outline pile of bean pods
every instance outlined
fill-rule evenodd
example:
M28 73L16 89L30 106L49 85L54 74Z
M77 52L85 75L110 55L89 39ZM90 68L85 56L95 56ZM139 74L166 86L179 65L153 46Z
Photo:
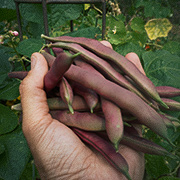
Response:
M172 144L167 132L168 128L175 127L174 121L179 121L163 112L164 109L175 111L180 111L180 103L169 98L176 96L180 96L180 89L168 86L163 86L155 87L151 80L139 71L135 65L127 59L112 49L104 45L97 40L80 37L71 37L67 36L55 37L49 37L42 35L43 38L49 41L41 52L47 61L49 66L49 70L44 79L44 88L47 94L47 99L50 112L53 118L57 119L72 129L79 137L84 142L92 146L103 155L110 164L121 172L129 179L131 179L128 172L128 165L126 161L118 151L119 144L125 145L137 151L156 155L173 156L165 149L151 141L142 137L134 127L134 124L140 124L150 129L163 138ZM22 79L26 76L28 72L19 71L9 73L9 77ZM16 104L11 108L17 110L21 110L21 104ZM50 47L52 50L50 54Z

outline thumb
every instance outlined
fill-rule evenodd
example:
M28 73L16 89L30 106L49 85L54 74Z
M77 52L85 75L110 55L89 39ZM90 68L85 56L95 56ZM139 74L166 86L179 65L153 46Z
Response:
M46 61L44 57L39 53L34 53L31 58L31 69L28 74L27 76L22 82L20 86L20 91L22 107L23 117L23 122L22 126L25 136L30 133L35 133L35 131L39 131L39 133L41 133L40 131L44 129L42 128L51 121L51 118L49 114L48 116L49 109L47 103L46 93L45 92L43 88L44 88L44 77L46 74L48 70L48 66ZM40 127L41 125L41 128L37 128Z
M137 54L132 52L131 52L129 53L125 56L125 57L133 63L134 63L139 70L145 75L145 73L140 60Z

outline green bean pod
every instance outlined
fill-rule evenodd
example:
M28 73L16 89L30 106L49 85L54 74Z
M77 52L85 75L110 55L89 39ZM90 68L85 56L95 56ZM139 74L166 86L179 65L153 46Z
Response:
M168 108L166 104L162 101L154 85L150 80L149 78L139 71L139 70L134 64L124 57L112 49L104 45L100 42L94 39L86 38L82 37L78 37L62 36L53 38L43 35L41 35L41 37L51 41L52 42L61 42L59 41L66 42L77 43L90 50L101 57L109 60L113 62L126 74L135 81L137 85L148 95L153 99L159 103L166 108Z

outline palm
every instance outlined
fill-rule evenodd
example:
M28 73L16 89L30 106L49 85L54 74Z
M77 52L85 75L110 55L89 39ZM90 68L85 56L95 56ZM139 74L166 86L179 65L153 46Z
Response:
M118 179L126 179L122 174L115 169L95 150L90 147L86 146L74 133L71 129L56 120L52 120L52 122L46 129L42 137L38 140L40 143L36 145L38 150L34 152L34 157L42 160L38 162L37 166L40 170L39 172L43 174L42 167L49 167L48 171L52 173L52 170L59 172L59 175L68 173L70 177L65 177L61 179L74 179L82 177L86 179ZM131 149L121 145L120 148L120 153L124 156L127 161L129 165L131 177L132 175L134 179L140 180L143 175L142 168L143 170L143 155L134 151ZM48 166L50 160L52 162L52 166Z

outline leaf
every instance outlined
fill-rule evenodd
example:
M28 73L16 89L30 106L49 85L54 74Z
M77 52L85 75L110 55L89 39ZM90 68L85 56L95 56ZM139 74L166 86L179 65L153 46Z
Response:
M176 55L173 55L169 52L165 50L159 50L155 52L144 52L142 56L144 64L144 69L147 75L155 85L156 86L164 86L162 85L177 87L175 88L180 88L180 57Z
M43 45L43 41L42 39L38 39L30 38L31 39L26 39L20 42L17 48L18 53L19 53L26 56L30 58L31 56L34 52L38 52L41 48Z
M28 163L27 164L19 180L31 180L35 179L36 176L36 179L40 179L40 176L39 175L36 167L33 160Z
M0 155L0 178L7 180L19 180L20 177L29 159L31 154L29 149L25 138L22 131L22 130L20 126L12 133L6 134L2 136L0 136L0 142L4 144L5 149L4 153Z
M135 31L140 32L144 32L145 31L144 27L145 23L143 19L139 17L135 17L135 19L134 17L130 24L131 28Z
M64 24L68 21L73 20L79 17L81 12L83 8L83 5L79 4L47 4L48 25L53 28L59 27L59 26ZM43 22L43 11L42 4L33 4L21 3L20 6L21 17L28 21L36 23L41 24L42 27L44 27Z
M154 40L158 38L159 37L167 37L169 32L172 28L172 25L168 19L164 18L162 19L152 19L147 22L145 26L145 29L147 33L149 38L151 39L149 40Z
M129 53L132 52L136 53L141 59L141 57L143 52L144 52L143 48L138 45L131 42L129 43L128 43L121 45L116 46L115 51L116 51L120 54L124 56Z
M121 35L123 34L117 32L116 34L110 33L108 35L109 40L108 38L108 40L111 44L118 45L122 45L128 42L132 39L131 33L127 32L125 35Z
M111 16L107 18L107 25L109 29L109 32L108 33L114 34L118 33L122 35L125 35L126 34L126 30L124 22L122 20L116 19Z
M43 12L42 5L40 4L35 4L21 3L19 6L22 19L24 19L28 21L31 21L32 22L41 24L43 27Z
M163 47L163 49L168 51L172 53L173 54L180 56L180 42L174 41L168 41Z
M88 10L89 9L91 5L89 4L84 4L84 10Z
M158 180L180 180L180 178L168 176L163 176L165 177L158 178Z
M132 42L135 44L137 44L141 46L142 48L144 46L148 39L147 33L146 32L144 28L144 32L141 33L133 31L131 33L132 38L131 41Z
M28 29L30 34L32 34L31 38L32 37L33 38L40 39L42 33L46 33L44 31L44 26L42 24L31 22L29 22L28 27L30 28Z
M8 81L8 84L4 87L0 89L0 99L5 100L12 100L16 99L19 95L19 89L20 81L14 80Z
M157 179L160 175L164 174L168 174L170 172L165 160L166 159L162 156L157 156L153 155L145 154L146 164L146 173L149 175L150 179Z
M95 38L96 34L100 34L101 32L99 28L93 27L87 27L89 28L85 28L79 29L79 30L64 34L65 35L75 37L82 37L91 38Z
M5 151L5 147L1 142L0 145L0 155Z
M1 0L0 3L0 8L11 9L16 9L15 5L14 0ZM6 13L6 15L7 15L7 14Z
M11 21L15 19L16 19L16 11L12 9L10 9L0 8L0 21L2 21L6 20Z
M7 77L7 75L10 71L12 67L11 66L10 62L8 60L10 56L11 55L6 52L6 47L5 49L2 45L0 48L0 60L1 64L0 69L0 86L3 82L4 84L4 81Z
M14 111L11 111L8 107L1 104L0 105L0 135L10 132L15 129L18 124L18 120L17 116L12 112Z
M83 10L83 5L81 4L48 4L49 13L48 14L48 20L50 27L56 28L64 24L68 21L77 19L80 15L82 10Z
M124 22L122 20L113 18L111 15L108 19L107 17L107 26L108 30L107 33L108 31L107 37L108 35L108 41L112 44L118 45L119 44L123 44L127 42L131 39L131 34L127 31L126 30Z
M145 17L147 17L162 18L170 16L171 12L171 8L168 2L169 1L165 2L165 1L162 3L156 0L137 0L136 3L136 8L140 7L144 7L144 13Z

